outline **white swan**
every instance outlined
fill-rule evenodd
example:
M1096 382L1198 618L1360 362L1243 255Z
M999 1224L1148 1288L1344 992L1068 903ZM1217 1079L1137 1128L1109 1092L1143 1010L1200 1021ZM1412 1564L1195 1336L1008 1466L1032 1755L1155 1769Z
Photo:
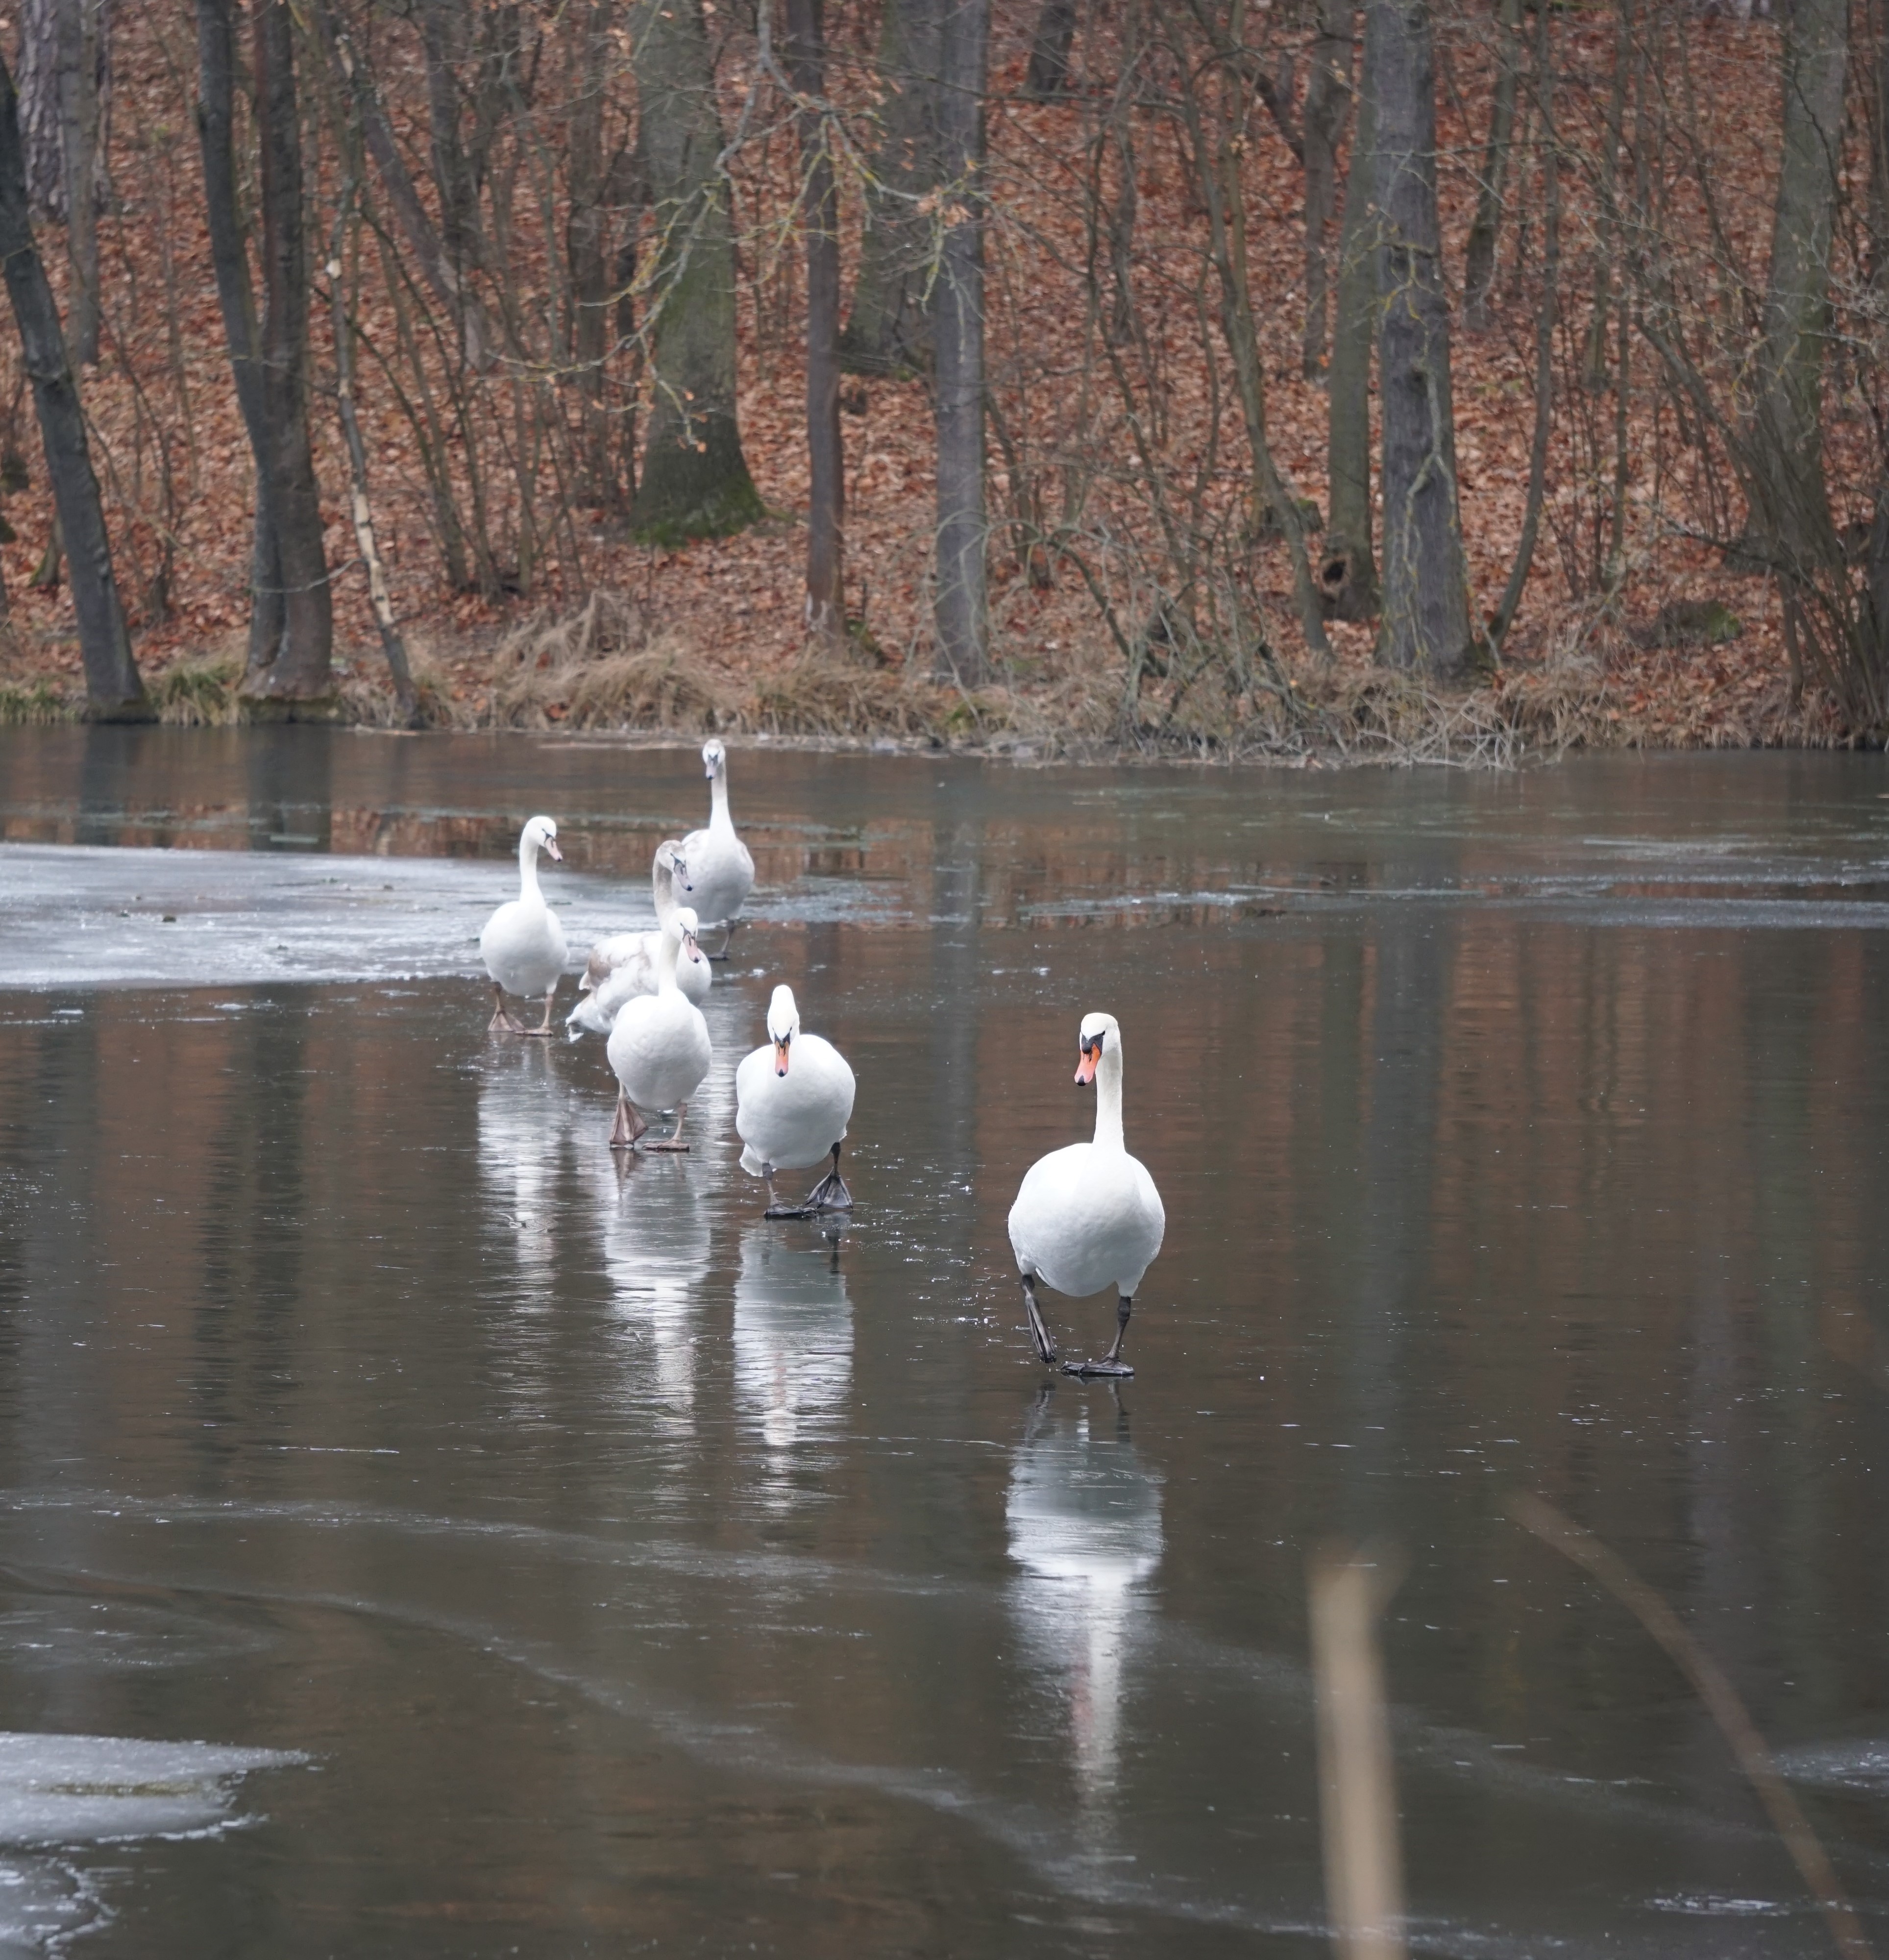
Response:
M682 993L676 976L678 957L700 960L695 913L679 907L663 937L659 956L657 993L632 998L619 1010L610 1032L606 1055L619 1083L619 1102L610 1142L612 1148L633 1147L648 1129L641 1111L676 1110L676 1128L669 1140L644 1147L652 1150L688 1150L680 1136L688 1102L709 1072L713 1045L701 1010Z
M651 877L653 900L658 924L654 930L617 933L598 941L592 947L580 985L580 999L566 1020L568 1037L575 1042L585 1031L606 1036L622 1005L628 999L657 991L657 969L662 937L678 906L677 888L686 893L692 890L680 842L670 838L659 845L654 858ZM699 1004L711 989L711 969L706 959L679 963L677 971L678 984L686 997Z
M495 1011L488 1030L541 1036L550 1033L552 1002L568 956L564 931L541 895L536 861L541 848L555 861L561 861L555 821L542 815L533 816L523 828L518 848L521 895L495 909L479 937L480 953L494 985ZM540 1026L529 1029L512 1016L504 1002L507 992L524 997L544 996L544 1019Z
M735 831L729 808L726 751L720 740L711 738L701 752L711 788L711 817L708 828L692 832L683 840L682 849L694 889L694 906L704 925L722 924L726 930L720 958L727 956L727 942L755 880L752 857Z
M770 1042L746 1055L737 1068L736 1127L746 1146L740 1160L743 1169L767 1179L770 1201L768 1217L805 1217L824 1211L850 1209L853 1201L839 1172L840 1150L855 1099L855 1077L843 1055L822 1037L802 1034L794 996L784 983L774 988L766 1020ZM775 1201L772 1177L777 1170L804 1168L830 1155L832 1167L799 1206L780 1207Z
M1116 1341L1103 1360L1065 1363L1065 1372L1075 1374L1131 1375L1120 1357L1135 1292L1162 1242L1166 1214L1148 1170L1125 1149L1122 1112L1122 1050L1118 1023L1109 1015L1090 1013L1081 1023L1076 1083L1096 1086L1098 1099L1094 1141L1066 1146L1039 1159L1027 1172L1008 1218L1009 1233L1022 1280L1032 1332L1042 1361L1053 1366L1057 1357L1035 1297L1038 1280L1058 1292L1082 1298L1113 1284L1119 1297Z

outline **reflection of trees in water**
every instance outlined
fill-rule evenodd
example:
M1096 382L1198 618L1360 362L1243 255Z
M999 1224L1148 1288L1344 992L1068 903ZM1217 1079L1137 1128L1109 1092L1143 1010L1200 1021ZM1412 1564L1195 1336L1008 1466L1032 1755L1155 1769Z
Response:
M1066 1707L1077 1790L1086 1812L1106 1812L1117 1787L1125 1670L1151 1606L1140 1585L1158 1569L1164 1549L1159 1481L1141 1468L1127 1435L1127 1418L1117 1408L1110 1434L1092 1432L1089 1405L1059 1419L1050 1392L1038 1404L1013 1462L1006 1509L1010 1556L1022 1569L1011 1589L1011 1602L1026 1650L1039 1669L1053 1678Z
M765 1452L765 1481L770 1500L785 1503L794 1498L793 1475L809 1462L808 1452L837 1437L850 1398L853 1363L852 1311L837 1242L800 1242L775 1226L758 1221L743 1231L733 1315L735 1398L746 1433L758 1435Z

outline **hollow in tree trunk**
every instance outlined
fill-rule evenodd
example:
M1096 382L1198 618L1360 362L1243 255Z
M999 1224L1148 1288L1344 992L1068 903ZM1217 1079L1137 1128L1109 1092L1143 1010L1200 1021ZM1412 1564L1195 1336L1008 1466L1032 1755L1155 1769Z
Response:
M743 455L736 419L735 254L728 180L720 161L723 139L714 102L712 59L699 0L638 0L631 26L641 107L641 141L660 255L652 295L654 398L631 525L636 534L657 544L727 534L745 527L764 514Z
M883 96L878 110L879 135L865 196L866 217L851 310L841 341L841 363L851 372L876 375L910 375L926 371L932 359L937 239L933 219L919 204L942 180L939 66L943 20L954 0L886 0L876 60Z
M787 72L801 103L797 112L806 242L806 420L809 474L809 529L806 574L806 621L809 633L836 639L844 635L843 532L844 505L844 455L839 412L838 311L841 297L838 197L825 111L823 8L821 0L787 0Z
M984 106L989 25L989 0L942 0L938 119L948 192L936 303L937 579L935 608L937 677L968 688L985 679L987 632L984 463L984 349L982 166L984 142Z
M1433 32L1426 0L1369 0L1363 86L1375 116L1375 199L1382 231L1378 247L1378 350L1382 406L1384 535L1379 660L1389 667L1421 670L1439 681L1466 681L1487 665L1487 651L1472 635L1458 499L1451 384L1449 302L1442 275L1436 179L1436 134Z
M87 686L87 716L100 721L148 721L156 718L133 660L124 612L117 589L97 482L91 465L84 419L56 307L32 234L17 101L10 73L0 59L0 262L21 335L24 365L33 388L60 530L64 538Z

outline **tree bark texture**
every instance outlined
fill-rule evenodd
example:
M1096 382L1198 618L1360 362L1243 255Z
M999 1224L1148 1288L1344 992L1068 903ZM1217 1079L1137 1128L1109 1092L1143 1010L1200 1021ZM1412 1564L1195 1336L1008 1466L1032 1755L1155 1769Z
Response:
M660 256L651 298L654 396L631 523L637 534L657 544L730 533L757 520L764 512L743 452L736 416L736 266L729 182L720 161L723 140L714 100L711 55L699 0L638 0L632 16L634 59L640 97L641 145Z
M24 366L31 383L59 524L65 542L87 685L87 715L100 721L149 721L155 718L132 657L125 615L117 588L97 481L91 464L84 422L55 301L33 237L17 101L10 73L0 59L0 261L21 338Z
M1833 562L1838 550L1824 471L1821 434L1821 384L1828 325L1830 259L1838 189L1847 49L1848 0L1798 0L1786 30L1781 163L1775 204L1770 268L1763 310L1760 391L1754 421L1754 517L1768 549L1786 567Z
M1476 207L1466 247L1464 286L1465 323L1477 330L1487 326L1489 295L1493 285L1513 132L1519 80L1522 0L1499 0L1496 40L1496 68L1490 126Z
M103 202L104 134L111 94L110 35L112 0L25 0L21 11L21 59L17 91L30 210L36 221L66 221L72 164L68 146L70 126L84 95L89 95L90 163L95 203ZM83 79L78 69L82 59L90 64Z
M956 0L885 0L878 56L879 73L885 94L879 110L879 134L866 192L866 221L851 312L840 345L844 366L851 371L870 374L911 374L927 370L931 361L937 229L931 215L920 204L949 174L941 162L940 69L943 24Z
M1029 98L1040 101L1053 100L1066 92L1070 86L1070 55L1077 15L1076 0L1042 0L1033 35L1024 90Z
M281 579L281 635L267 666L246 673L240 693L253 710L289 717L302 711L324 711L332 703L332 597L308 418L310 271L304 225L304 206L293 30L289 0L259 0L253 9L256 113L259 152L260 265L263 305L258 339L262 418L268 434L266 456L258 454L259 475L268 476Z
M936 307L937 575L935 607L937 678L965 687L978 686L985 679L987 638L982 163L984 145L984 105L989 27L989 0L941 0L937 115L947 189Z
M1442 275L1436 180L1436 135L1433 33L1426 0L1369 0L1364 84L1375 114L1375 200L1382 228L1378 248L1378 348L1382 408L1384 523L1382 618L1377 656L1382 663L1453 682L1471 678L1487 658L1471 634L1457 488L1451 383L1449 303Z
M604 402L606 358L609 347L610 300L606 248L606 162L603 153L603 126L612 0L591 0L591 5L573 10L571 18L580 38L574 62L574 100L570 124L566 258L569 296L569 358L585 422L581 454L586 479L581 489L587 501L600 508L621 504L612 477L609 422Z
M251 606L246 673L266 672L281 641L284 585L274 516L272 470L265 464L270 441L247 249L239 218L233 130L235 40L231 0L197 0L199 64L197 120L204 171L207 224L212 263L236 393L256 468L251 553Z
M806 256L806 422L809 474L809 526L806 574L806 622L810 633L832 639L844 636L844 473L839 404L838 339L841 274L838 193L822 102L825 92L824 21L821 0L787 0L786 71L801 103L797 112Z
M1362 89L1345 186L1333 351L1328 379L1329 504L1319 578L1321 599L1331 617L1350 622L1368 621L1379 616L1379 593L1375 557L1370 435L1369 389L1377 318L1376 253L1377 222L1372 205L1376 121L1370 92Z
M1351 0L1321 0L1302 122L1304 156L1305 256L1303 369L1308 378L1317 376L1325 365L1328 314L1326 230L1335 212L1337 158L1350 105L1353 8Z

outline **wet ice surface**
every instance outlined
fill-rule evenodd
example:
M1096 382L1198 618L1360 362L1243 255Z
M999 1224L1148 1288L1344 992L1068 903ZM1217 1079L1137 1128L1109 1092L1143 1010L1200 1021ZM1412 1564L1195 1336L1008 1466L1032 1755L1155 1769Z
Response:
M762 865L759 901L707 1004L717 1055L681 1159L618 1160L601 1046L488 1039L474 936L512 881L517 819L552 810L573 862L545 873L572 936L647 917L648 850L699 817L692 759L531 744L222 742L106 739L64 806L47 751L0 740L0 935L21 984L0 998L0 1721L18 1732L196 1737L316 1765L223 1788L239 1830L20 1854L0 1879L37 1942L106 1914L87 1952L564 1955L574 1952L1322 1954L1317 1796L1302 1599L1307 1552L1332 1535L1388 1538L1412 1561L1385 1628L1417 1951L1480 1955L1798 1956L1828 1937L1715 1730L1630 1618L1502 1519L1508 1491L1536 1488L1588 1522L1668 1596L1746 1696L1879 1936L1889 1889L1882 1736L1889 1223L1878 1199L1889 1085L1877 877L1889 851L1880 758L1582 768L1508 781L987 769L932 759L735 756L734 804ZM1123 1020L1130 1140L1162 1185L1169 1233L1131 1327L1129 1383L1043 1382L1022 1334L1002 1222L1023 1166L1091 1120L1068 1075L1076 1017L1094 1004ZM735 1160L731 1078L778 978L858 1071L849 1227L768 1224ZM92 951L148 902L122 956L154 985L100 984ZM1072 1345L1108 1335L1108 1304L1048 1300Z

